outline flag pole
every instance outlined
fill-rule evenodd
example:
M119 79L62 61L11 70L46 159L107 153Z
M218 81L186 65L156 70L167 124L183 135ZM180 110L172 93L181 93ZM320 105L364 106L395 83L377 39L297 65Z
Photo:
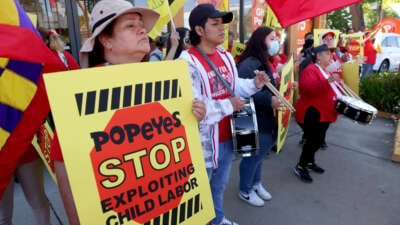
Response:
M171 23L172 29L175 33L176 29L176 28L173 18L170 8L169 1L167 0L165 0L167 5L169 15Z

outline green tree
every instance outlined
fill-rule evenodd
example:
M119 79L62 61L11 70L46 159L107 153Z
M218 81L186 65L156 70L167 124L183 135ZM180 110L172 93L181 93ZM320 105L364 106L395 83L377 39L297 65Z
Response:
M351 27L351 14L348 8L344 8L344 9L337 10L332 12L327 15L327 24L328 28L332 29L336 29L342 31L340 32L345 32L348 27Z
M371 29L375 27L375 26L379 21L380 19L390 17L398 17L398 16L394 10L389 5L393 2L389 0L364 0L362 5L364 13L365 23L367 29Z
M361 5L363 14L363 18L359 19L363 20L362 24L365 23L365 29L372 29L382 18L393 17L397 18L400 17L396 13L390 6L394 3L399 2L399 0L362 0ZM352 27L352 16L349 7L343 9L337 10L332 12L327 15L327 24L329 28L341 30L344 33L347 27Z

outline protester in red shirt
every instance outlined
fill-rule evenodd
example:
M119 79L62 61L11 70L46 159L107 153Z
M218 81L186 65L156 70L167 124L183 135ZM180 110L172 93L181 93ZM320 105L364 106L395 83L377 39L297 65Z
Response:
M317 173L322 173L325 171L315 163L315 154L321 146L324 140L326 131L331 123L336 121L338 114L335 110L336 99L337 97L330 85L331 82L340 80L337 74L329 74L326 70L330 63L331 53L327 45L323 45L316 47L313 51L313 64L309 64L302 72L299 82L299 94L300 96L295 106L296 110L295 117L296 121L304 128L304 135L306 140L303 146L303 150L298 163L294 170L295 173L299 176L302 181L309 183L313 181L309 173L309 169Z
M326 68L326 71L330 73L331 74L337 75L341 80L342 77L342 63L345 63L349 61L349 55L348 53L344 54L340 57L335 53L336 43L336 38L337 38L334 32L330 31L321 34L320 37L320 43L322 44L326 44L330 50L331 52L331 58L329 64ZM326 149L328 147L324 137L324 139L323 143L321 147L322 149ZM304 143L304 140L300 141Z
M364 55L365 61L362 68L362 73L361 78L364 78L371 74L373 71L373 67L376 62L377 52L377 51L374 46L372 41L373 37L376 33L374 32L371 36L369 32L366 32L364 36L365 40L364 41Z
M238 224L226 218L224 213L223 200L224 192L229 179L233 156L233 144L232 133L230 125L230 115L235 111L237 111L244 107L240 97L248 98L260 90L269 80L265 72L258 71L254 79L240 79L232 55L220 46L224 41L225 34L224 29L224 24L230 23L233 18L232 12L220 12L211 4L198 4L191 12L189 18L189 23L191 28L190 37L193 47L186 52L181 53L181 59L188 60L192 82L201 87L201 95L198 96L204 98L207 106L207 115L205 121L199 124L201 141L214 205L215 217L208 225L236 225ZM209 119L211 115L215 115L213 120ZM208 106L210 104L214 104L212 108Z

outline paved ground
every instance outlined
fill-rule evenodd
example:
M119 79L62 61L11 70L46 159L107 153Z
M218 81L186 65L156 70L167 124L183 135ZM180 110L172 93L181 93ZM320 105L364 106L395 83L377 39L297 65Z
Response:
M326 169L326 173L322 175L313 175L314 183L310 184L301 183L291 170L297 162L301 149L298 143L301 133L297 125L292 122L286 145L280 155L270 154L265 161L263 169L263 181L273 196L273 200L269 202L262 208L251 207L238 198L238 159L233 164L231 178L225 196L226 215L234 219L242 225L256 225L260 224L273 225L400 225L400 165L390 161L393 148L394 122L390 120L377 118L371 126L363 126L355 124L349 120L341 118L328 130L327 141L329 148L325 151L318 151L317 156L318 163ZM33 215L24 198L21 188L17 185L15 190L14 225L34 225ZM61 220L64 225L68 224L66 218L58 192L50 177L46 174L45 181L47 195ZM58 225L54 212L52 213L52 225Z

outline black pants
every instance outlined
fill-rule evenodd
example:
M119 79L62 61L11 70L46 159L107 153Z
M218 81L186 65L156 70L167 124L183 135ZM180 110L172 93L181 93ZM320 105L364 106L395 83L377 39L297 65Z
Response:
M315 154L320 148L325 138L326 132L328 130L330 123L328 122L320 122L320 114L318 110L313 107L309 107L306 112L303 126L305 141L302 152L300 157L299 166L306 167L310 163L315 163Z

